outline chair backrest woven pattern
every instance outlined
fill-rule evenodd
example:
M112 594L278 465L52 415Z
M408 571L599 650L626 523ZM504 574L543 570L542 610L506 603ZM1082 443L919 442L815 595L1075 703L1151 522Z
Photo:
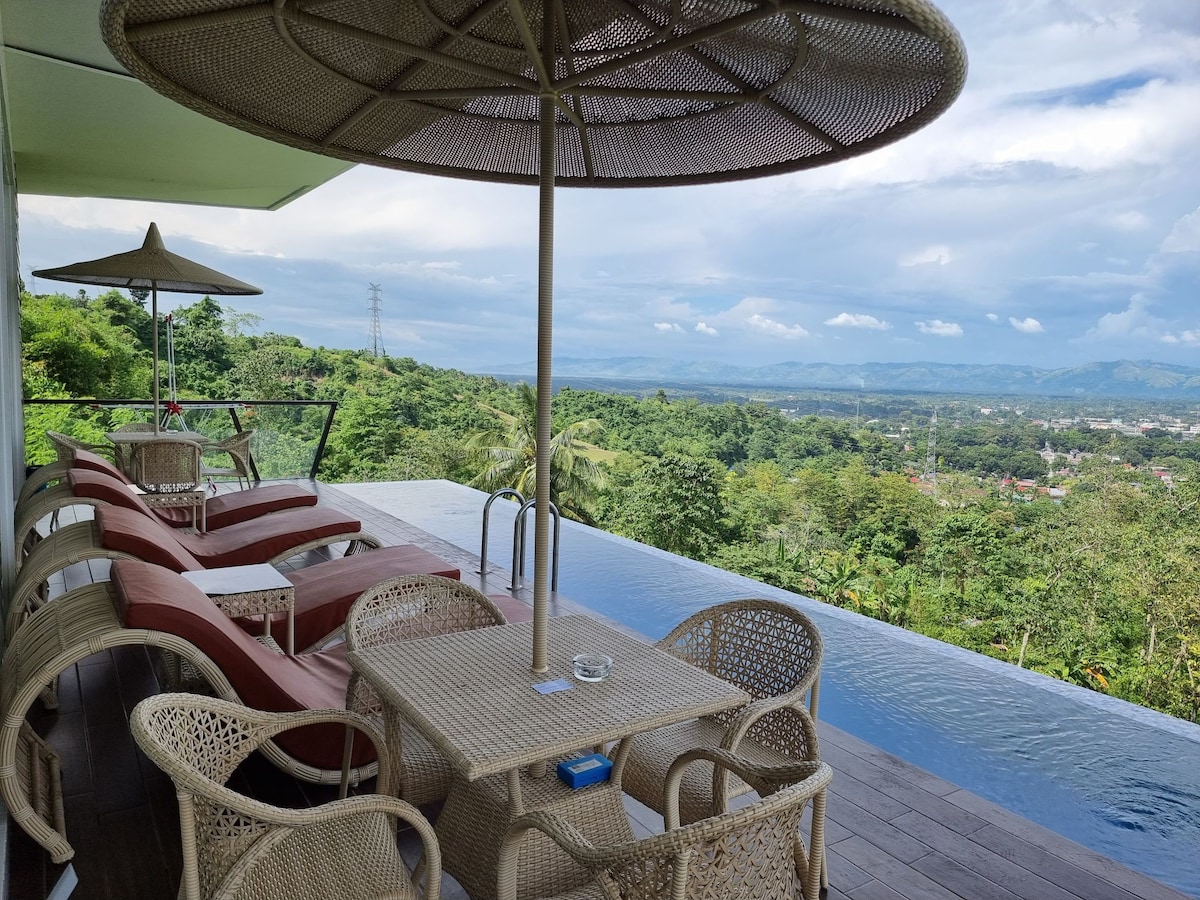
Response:
M819 631L809 617L796 608L778 601L763 599L747 599L720 604L701 611L681 623L659 642L659 647L747 691L754 700L783 695L810 681L812 673L819 670L823 657L823 644Z

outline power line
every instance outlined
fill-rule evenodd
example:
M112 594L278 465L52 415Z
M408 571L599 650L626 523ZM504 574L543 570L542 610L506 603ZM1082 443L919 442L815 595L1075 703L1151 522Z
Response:
M932 414L929 426L927 454L922 480L932 484L936 484L936 446L937 412L935 407Z
M380 317L380 296L381 286L370 282L371 302L370 300L371 320L370 328L372 352L376 358L386 355L381 334Z

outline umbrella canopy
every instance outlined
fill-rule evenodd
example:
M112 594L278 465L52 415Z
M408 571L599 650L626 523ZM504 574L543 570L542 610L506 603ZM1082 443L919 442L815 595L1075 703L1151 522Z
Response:
M120 288L147 289L151 291L154 429L159 431L159 407L160 403L157 296L158 291L228 295L255 295L263 293L261 289L166 250L155 222L149 226L143 245L135 250L57 268L34 271L34 276L69 282Z
M347 160L456 177L539 185L538 457L535 515L534 670L545 670L548 561L554 186L644 186L707 183L775 174L837 162L897 140L935 119L958 95L966 73L965 49L954 27L927 0L239 0L105 0L100 21L107 46L132 73L160 92L206 115L271 140Z

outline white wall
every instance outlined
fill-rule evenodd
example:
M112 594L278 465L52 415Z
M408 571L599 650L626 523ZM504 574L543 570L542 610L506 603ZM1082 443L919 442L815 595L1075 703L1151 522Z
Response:
M15 178L8 129L7 104L3 57L0 53L0 601L7 601L13 582L15 564L14 509L16 492L24 476L23 427L21 400L20 360L21 353L19 304L16 193ZM0 900L7 895L8 869L8 814L0 804ZM0 38L4 32L0 21Z
M4 59L0 58L0 215L0 597L7 598L14 576L15 553L13 513L16 493L24 478L23 422L21 400L21 356L18 275L17 200L11 145L8 132L7 95L4 85Z

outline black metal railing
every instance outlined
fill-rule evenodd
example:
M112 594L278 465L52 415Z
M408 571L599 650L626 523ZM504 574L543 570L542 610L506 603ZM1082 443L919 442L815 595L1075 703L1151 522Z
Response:
M250 463L255 479L317 478L337 407L336 401L256 400L184 400L159 404L163 429L196 431L214 440L251 428L255 430ZM130 399L25 399L25 448L27 465L39 465L53 460L56 454L45 432L57 431L91 443L104 443L106 433L131 422L153 420L152 405L149 401Z

